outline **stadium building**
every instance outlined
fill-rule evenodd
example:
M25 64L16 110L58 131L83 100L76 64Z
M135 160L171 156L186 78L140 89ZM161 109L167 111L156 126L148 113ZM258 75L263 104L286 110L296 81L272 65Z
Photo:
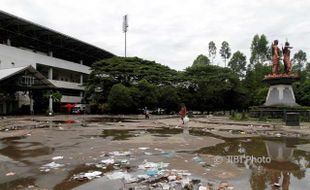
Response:
M90 66L95 62L102 59L113 57L112 53L87 43L35 23L26 20L2 11L0 11L0 114L37 113L52 112L55 108L59 109L65 105L81 103L84 93L84 84L87 80L90 70ZM60 102L53 102L53 97L48 95L58 90L62 95Z

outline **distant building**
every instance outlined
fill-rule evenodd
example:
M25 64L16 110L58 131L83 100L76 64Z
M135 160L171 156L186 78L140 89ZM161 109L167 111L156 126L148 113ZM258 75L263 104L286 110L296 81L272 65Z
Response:
M34 107L38 106L41 102L37 96L42 96L42 91L54 90L62 93L61 105L76 103L81 103L84 92L84 84L90 73L90 66L95 62L102 59L113 57L112 53L61 33L10 14L0 11L0 114L18 113L23 107L29 109L28 113L35 112ZM53 104L50 99L47 104L47 109L51 111Z

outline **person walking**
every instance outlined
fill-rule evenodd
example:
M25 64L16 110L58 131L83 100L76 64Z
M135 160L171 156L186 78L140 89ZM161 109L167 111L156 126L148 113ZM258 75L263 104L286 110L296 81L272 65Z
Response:
M180 117L182 121L182 125L184 125L185 124L184 119L186 117L187 111L186 107L184 103L182 103L181 106L181 108L179 112Z

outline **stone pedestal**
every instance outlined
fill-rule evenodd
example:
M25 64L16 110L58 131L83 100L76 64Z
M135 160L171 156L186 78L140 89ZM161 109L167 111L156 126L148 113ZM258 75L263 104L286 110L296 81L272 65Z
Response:
M292 86L291 85L283 84L279 84L277 85L271 85L269 88L268 95L267 93L266 102L263 104L266 106L275 106L279 105L288 106L296 106L298 105L296 102Z
M264 106L286 106L290 107L299 105L296 102L294 92L292 87L292 83L299 79L299 77L295 75L280 75L272 76L274 75L270 75L265 77L264 82L268 83L270 85L269 89Z

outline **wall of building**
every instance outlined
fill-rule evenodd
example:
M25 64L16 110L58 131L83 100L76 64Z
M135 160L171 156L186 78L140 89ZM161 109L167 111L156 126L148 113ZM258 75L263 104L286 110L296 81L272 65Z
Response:
M32 65L35 69L37 63L40 64L63 69L70 70L86 74L90 74L90 67L81 64L68 61L49 56L39 52L37 53L30 51L32 50L26 49L16 48L16 47L0 44L0 69L25 66Z

